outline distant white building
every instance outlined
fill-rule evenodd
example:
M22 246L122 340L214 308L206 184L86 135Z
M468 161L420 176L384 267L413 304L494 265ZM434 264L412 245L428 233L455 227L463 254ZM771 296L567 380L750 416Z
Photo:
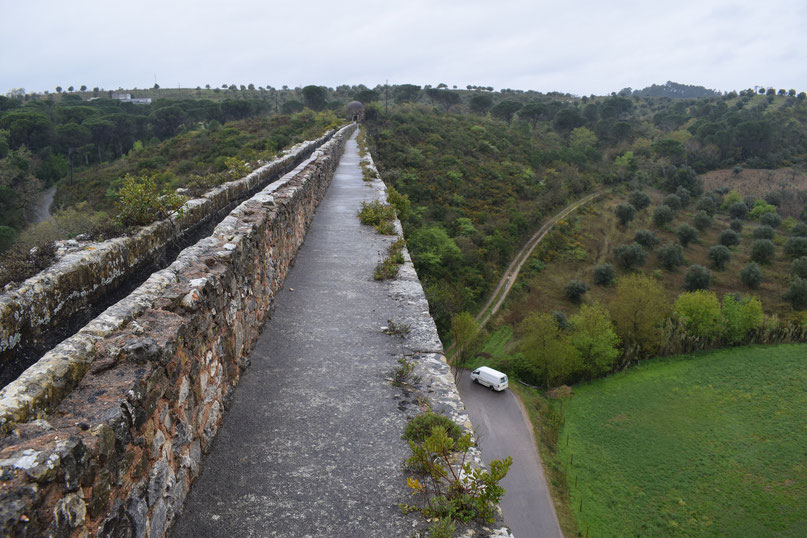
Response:
M135 104L151 104L152 100L151 98L132 98L131 93L112 93L110 98L119 100L122 102L127 102Z

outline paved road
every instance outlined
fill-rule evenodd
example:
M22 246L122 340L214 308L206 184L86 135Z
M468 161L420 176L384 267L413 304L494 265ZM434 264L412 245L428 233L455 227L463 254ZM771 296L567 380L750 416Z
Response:
M513 465L502 483L507 491L501 503L504 519L516 538L563 538L557 519L532 434L532 428L515 395L509 390L496 392L472 382L468 371L462 369L457 385L479 439L485 463L508 456L513 456Z
M31 212L29 223L35 225L47 220L50 216L50 208L54 200L56 189L56 185L42 191L39 195L36 203Z
M182 514L171 534L176 537L276 536L305 537L383 537L410 536L415 517L402 515L398 503L411 497L400 466L410 451L401 436L409 416L417 413L414 406L407 408L401 391L384 379L402 355L402 340L380 332L387 319L400 319L406 309L417 308L391 298L390 284L372 281L373 269L392 238L377 234L370 226L361 226L356 216L361 201L372 199L377 193L362 181L355 136L347 144L344 155L276 303L276 309L251 356L251 365L243 376L210 454L204 459L202 475L189 494Z

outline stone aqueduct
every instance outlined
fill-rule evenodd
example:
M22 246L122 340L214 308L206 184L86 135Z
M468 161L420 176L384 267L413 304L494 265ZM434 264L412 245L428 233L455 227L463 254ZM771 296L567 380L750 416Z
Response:
M20 350L90 309L137 272L152 268L173 241L190 243L169 266L154 272L132 292L97 314L72 335L50 349L0 392L0 534L12 536L161 536L168 531L200 469L202 459L221 424L224 407L245 370L249 355L317 207L328 187L346 140L357 127L353 122L314 141L301 144L246 177L227 184L189 202L183 215L148 226L132 237L111 240L65 256L55 266L0 296L0 358L5 366ZM442 386L450 408L463 408L445 362L434 366L434 383ZM197 240L194 233L225 215L213 229Z

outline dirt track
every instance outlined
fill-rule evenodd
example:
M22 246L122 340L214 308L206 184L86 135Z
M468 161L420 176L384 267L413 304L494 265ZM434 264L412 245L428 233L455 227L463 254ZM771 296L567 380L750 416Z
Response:
M585 197L569 205L544 224L527 242L513 259L500 280L496 288L487 302L476 316L480 329L484 326L491 317L498 311L516 280L520 270L535 248L557 222L570 214L586 203L592 200L602 193L596 192Z

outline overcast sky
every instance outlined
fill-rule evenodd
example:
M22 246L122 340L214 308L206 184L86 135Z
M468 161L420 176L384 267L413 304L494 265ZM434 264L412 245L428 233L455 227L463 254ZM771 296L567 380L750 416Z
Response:
M0 0L0 94L21 86L28 91L54 91L54 87L148 88L156 82L163 87L219 86L226 84L269 86L363 84L372 87L387 80L391 83L474 85L565 92L579 95L604 94L627 86L639 88L669 80L721 90L742 89L759 85L807 91L807 3L803 0L679 0L675 2L579 0L558 1L480 0L321 1L229 0L135 0L121 3L113 0Z

